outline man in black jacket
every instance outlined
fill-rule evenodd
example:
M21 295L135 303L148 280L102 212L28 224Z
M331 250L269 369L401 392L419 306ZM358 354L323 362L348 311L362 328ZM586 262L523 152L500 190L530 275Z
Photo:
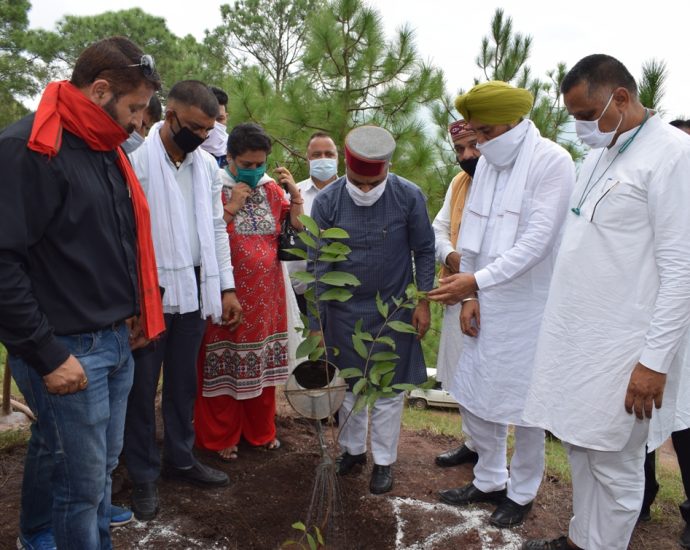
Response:
M115 37L99 41L85 50L77 61L70 81L54 82L46 88L37 112L8 127L0 136L0 163L4 171L0 192L0 340L8 348L10 368L19 387L38 419L34 424L25 463L18 548L112 548L109 531L111 478L122 446L125 412L134 366L130 350L134 317L140 313L146 336L155 337L164 328L145 197L120 145L134 128L140 126L143 113L160 82L152 60L127 38Z

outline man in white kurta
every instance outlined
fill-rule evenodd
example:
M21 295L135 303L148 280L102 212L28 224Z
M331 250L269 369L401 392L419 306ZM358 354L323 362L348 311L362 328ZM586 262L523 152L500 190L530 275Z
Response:
M440 279L441 287L428 295L444 303L463 302L461 321L464 337L462 357L449 382L449 391L460 403L464 425L480 458L474 469L475 480L466 486L441 492L441 501L462 506L474 502L499 503L489 522L500 527L511 527L522 522L531 508L542 478L544 462L544 431L522 420L525 395L531 375L535 346L563 222L575 177L572 159L564 149L541 136L532 121L520 119L530 111L533 99L529 92L501 82L489 82L477 86L456 100L456 105L477 133L481 158L477 166L460 233L461 273ZM506 438L509 424L515 424L515 446L509 477L506 460Z
M442 206L432 224L435 236L436 261L441 265L440 277L460 272L460 255L456 248L463 211L477 163L481 154L477 148L477 135L466 120L455 120L448 127L458 163L462 169L450 183ZM462 334L460 330L460 316L461 304L445 305L439 343L436 368L436 380L442 383L444 389L448 390L448 382L457 366L462 348ZM477 455L471 443L471 438L465 429L463 444L435 456L435 465L442 467L452 467L468 463L477 464Z
M673 427L681 357L679 352L690 318L690 140L639 103L635 81L619 60L599 54L586 57L573 67L561 85L567 110L575 117L578 136L593 149L581 168L554 274L538 344L533 377L523 420L550 430L565 443L571 465L573 485L573 513L568 536L552 541L528 541L523 548L530 550L585 548L589 550L626 550L640 510L644 487L643 466L646 442L652 450L669 436Z

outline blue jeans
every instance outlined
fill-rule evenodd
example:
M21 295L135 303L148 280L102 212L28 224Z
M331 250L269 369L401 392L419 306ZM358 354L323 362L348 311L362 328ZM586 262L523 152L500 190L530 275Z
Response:
M48 394L40 374L18 357L10 355L10 368L18 386L38 420L33 425L25 462L20 521L21 533L28 535L52 526L58 549L93 549L110 550L112 546L109 529L111 496L111 473L115 469L122 446L127 399L133 381L134 365L129 346L127 327L122 323L117 326L91 333L57 337L80 362L89 381L85 390L69 395Z

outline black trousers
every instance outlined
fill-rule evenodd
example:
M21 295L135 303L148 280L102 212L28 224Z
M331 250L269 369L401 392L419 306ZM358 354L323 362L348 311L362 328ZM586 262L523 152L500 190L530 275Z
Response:
M183 314L165 314L166 331L161 337L144 348L134 352L135 366L134 382L128 399L124 443L124 456L130 477L135 484L152 482L158 479L160 472L161 458L156 442L155 400L161 371L163 371L162 414L164 429L163 457L166 463L176 467L185 468L193 466L196 460L192 452L195 436L193 425L193 415L197 386L196 364L199 350L207 324L198 311Z
M686 502L681 507L681 513L685 522L690 523L690 428L672 433L672 441L677 457L679 465L686 498ZM651 506L658 491L659 485L656 479L655 469L656 463L656 453L653 451L647 454L644 466L645 480L645 490L643 499L642 510L648 510Z

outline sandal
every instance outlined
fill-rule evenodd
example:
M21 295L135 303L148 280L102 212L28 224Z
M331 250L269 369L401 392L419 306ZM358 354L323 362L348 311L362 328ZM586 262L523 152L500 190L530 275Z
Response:
M221 461L226 462L232 462L238 458L238 446L233 446L228 448L217 451L217 455Z
M265 445L264 444L264 449L269 450L276 450L280 448L281 447L281 443L279 439L275 437L272 441Z

